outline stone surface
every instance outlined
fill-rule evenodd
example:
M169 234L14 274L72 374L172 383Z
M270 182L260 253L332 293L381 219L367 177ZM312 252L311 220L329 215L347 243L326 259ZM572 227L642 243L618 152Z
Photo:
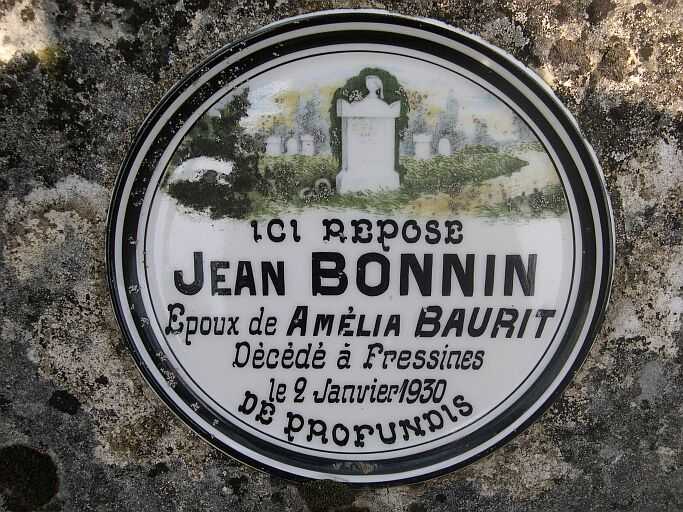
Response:
M111 0L93 1L5 0L0 2L0 340L0 493L4 496L0 510L253 510L438 511L472 509L485 511L620 510L670 511L683 509L681 328L683 257L681 222L683 211L683 9L676 0L475 1L471 0L359 2L355 1L301 1ZM615 212L618 257L611 304L601 334L573 383L543 418L501 450L459 472L423 484L372 490L356 490L330 483L295 485L245 467L207 446L178 421L148 389L132 363L113 318L104 273L104 227L109 196L120 161L145 116L173 83L218 47L285 16L338 7L375 7L442 20L489 40L533 68L569 107L594 147L604 169Z

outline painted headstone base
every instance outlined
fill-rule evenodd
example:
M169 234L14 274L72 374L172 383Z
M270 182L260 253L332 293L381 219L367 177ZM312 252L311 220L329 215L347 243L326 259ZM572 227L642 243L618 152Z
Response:
M274 12L268 3L242 2L208 7L186 2L184 6L148 5L140 0L125 7L7 2L0 7L1 58L11 62L0 65L3 148L0 178L1 233L3 238L2 321L3 357L0 361L0 447L22 445L48 455L57 469L58 484L55 488L49 461L17 449L1 461L26 469L41 492L29 491L0 467L0 495L9 490L36 509L47 498L45 509L170 510L185 509L280 510L407 510L411 512L468 508L483 510L565 510L570 509L675 510L681 508L680 319L681 234L680 228L683 163L678 105L683 58L677 46L682 24L680 9L664 4L591 1L577 6L464 2L457 4L392 3L401 13L434 16L478 34L533 65L567 102L593 144L604 167L615 209L619 258L611 308L602 333L574 384L542 420L504 449L459 473L420 485L358 492L327 482L298 487L237 464L200 442L148 392L122 344L110 310L102 259L104 220L111 185L124 151L145 115L173 82L220 45L279 18L332 4L280 4ZM23 510L5 501L4 508Z

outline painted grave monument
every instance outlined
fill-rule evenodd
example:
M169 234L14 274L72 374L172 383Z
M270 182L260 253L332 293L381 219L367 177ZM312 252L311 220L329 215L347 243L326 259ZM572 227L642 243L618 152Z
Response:
M395 124L401 109L400 100L388 105L384 100L382 80L378 77L371 75L366 77L366 84L369 94L361 101L350 103L344 99L338 100L337 113L342 119L342 155L341 170L336 179L337 191L342 194L350 192L368 191L395 190L399 188L399 176L395 169Z

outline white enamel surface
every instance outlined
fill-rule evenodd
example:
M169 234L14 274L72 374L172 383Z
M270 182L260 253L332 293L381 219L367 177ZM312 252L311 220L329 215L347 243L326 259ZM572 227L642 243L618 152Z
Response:
M330 212L312 211L292 216L283 216L283 220L298 219L304 239L299 244L253 243L248 223L231 220L207 222L197 215L181 213L172 199L156 200L149 223L155 226L147 245L150 290L162 320L167 318L166 305L181 302L187 309L186 315L239 316L243 322L258 314L260 307L280 320L280 336L193 336L191 346L185 345L183 336L166 336L169 352L209 398L247 428L259 427L257 433L283 446L288 446L283 429L286 425L285 411L294 411L308 418L325 420L328 424L385 424L418 415L435 406L422 404L314 404L312 390L323 391L327 377L341 384L371 384L376 377L379 383L395 384L406 378L442 378L448 381L446 398L461 394L470 400L476 412L433 434L400 443L396 456L419 452L413 448L431 440L437 444L460 437L473 424L482 419L524 381L544 355L552 354L552 343L569 290L572 260L571 228L568 216L517 223L495 223L475 218L462 218L466 240L457 249L458 254L538 254L537 294L526 298L517 290L513 297L503 297L503 278L497 279L493 298L483 295L484 257L477 257L474 297L464 297L457 291L452 297L440 297L440 279L434 282L435 297L421 297L414 286L410 295L400 297L398 271L400 252L441 254L445 248L427 245L394 243L387 254L392 266L390 290L380 297L366 297L353 288L337 297L311 297L311 251L344 251L350 282L355 282L355 262L363 252L381 250L376 243L369 246L322 242L322 221ZM531 320L523 338L457 337L415 339L412 330L423 307L440 304L449 314L451 308L495 307L552 308L559 311L538 340L533 337L537 324ZM287 296L211 296L210 286L191 298L180 294L173 285L173 270L180 269L191 277L193 250L202 250L206 260L230 260L227 286L233 287L237 260L252 260L258 288L260 284L259 262L274 254L285 266ZM309 305L309 314L325 313L346 314L351 306L356 314L365 314L371 326L377 314L400 313L403 327L400 337L288 336L283 335L297 305ZM463 350L486 351L485 363L480 370L382 370L378 358L371 370L362 369L369 342L382 341L388 349ZM264 347L284 349L291 340L296 349L321 340L328 353L325 370L253 370L232 367L236 343L245 339L264 342ZM309 381L304 404L285 404L272 423L264 428L236 411L247 390L264 396L268 390L267 381L271 376L293 388L295 380L303 375ZM383 458L377 451L396 450L397 446L382 444L377 437L367 437L365 449L322 444L318 438L308 443L301 432L293 442L303 451L324 450L332 458ZM346 341L352 346L351 370L335 370L335 360ZM360 212L334 211L333 216L348 223L355 218L379 219L384 217ZM441 275L441 260L435 257L434 274ZM367 280L375 284L379 279L375 273ZM313 318L309 320L309 333L313 326ZM204 272L208 278L208 261Z

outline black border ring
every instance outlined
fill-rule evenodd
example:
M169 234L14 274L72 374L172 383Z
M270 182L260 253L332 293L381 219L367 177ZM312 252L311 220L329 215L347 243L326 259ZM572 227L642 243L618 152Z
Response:
M603 177L595 156L571 115L541 80L506 53L475 37L441 23L371 10L343 10L316 13L280 21L217 51L194 69L168 92L143 123L120 169L113 191L107 222L106 257L109 288L117 318L137 366L148 383L173 412L210 444L249 465L290 479L333 478L357 485L398 484L425 480L451 471L486 455L511 439L539 417L559 395L582 364L598 331L609 298L614 262L614 239L612 215ZM377 43L416 49L463 66L502 90L531 117L546 137L562 162L577 205L581 239L584 250L578 297L571 319L576 328L567 332L558 350L534 385L510 407L488 424L463 438L415 456L358 462L337 461L303 454L271 445L221 418L180 382L173 388L174 398L160 384L137 349L136 338L144 345L146 354L160 371L174 372L161 355L139 294L135 292L138 276L135 246L141 205L151 176L164 148L184 121L218 88L271 58L275 46L279 55L307 48L345 43ZM419 37L420 31L447 38L471 49L510 73L538 98L571 141L571 149L576 151L586 174L582 177L569 150L553 125L527 97L484 63L452 48ZM241 57L240 51L297 29L327 26L340 23L370 23L387 25L387 30L340 30L292 38ZM230 58L230 65L195 91L174 113L146 152L141 154L142 146L156 124L177 98L208 71ZM536 408L533 414L495 443L467 459L444 467L448 460L481 444L506 428L532 407ZM195 412L206 424L214 425L237 445L255 455L250 455L221 441L177 405L178 400L198 405ZM130 180L137 156L144 156L133 179L122 224L121 254L115 254L117 224L125 186ZM548 397L541 397L558 375L577 345L581 348L562 380ZM120 296L116 274L120 269L128 292ZM412 33L391 33L390 26L400 26ZM587 325L587 335L579 340L580 329ZM127 316L133 318L135 333L131 330ZM438 470L419 470L439 464ZM352 479L360 475L367 477L366 481ZM121 269L116 268L117 255L121 262ZM307 476L295 472L303 469Z

